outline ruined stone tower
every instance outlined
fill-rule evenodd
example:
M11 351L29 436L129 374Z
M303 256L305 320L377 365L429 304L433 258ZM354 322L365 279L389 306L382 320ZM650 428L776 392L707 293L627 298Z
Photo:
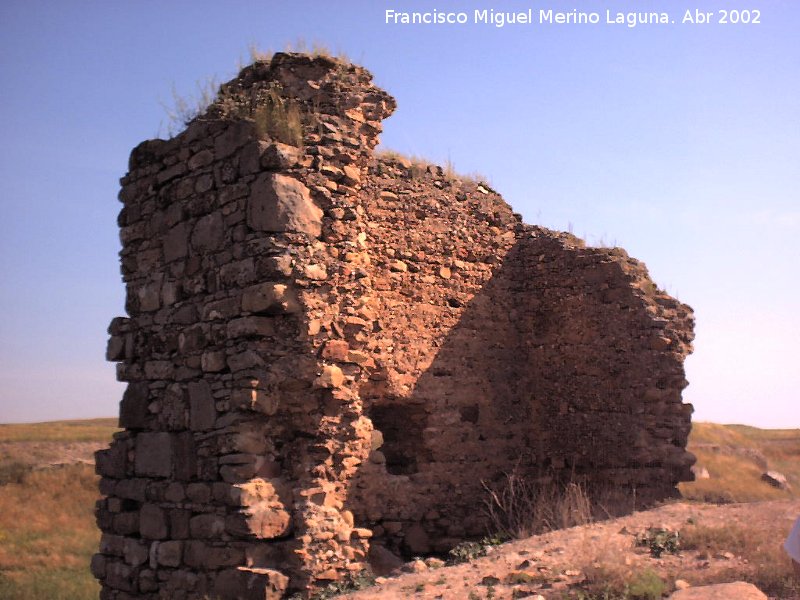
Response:
M614 490L621 506L634 496L642 503L674 495L677 482L690 479L692 456L685 451L692 407L682 404L683 366L692 338L692 310L654 287L643 265L618 249L587 248L575 237L524 224L489 186L390 156L373 154L383 120L393 112L396 101L372 84L368 71L330 58L278 53L270 61L254 63L221 88L218 100L174 139L146 141L133 150L120 195L121 261L128 315L111 322L108 358L118 362L118 379L129 383L120 406L121 433L96 457L102 496L96 513L103 539L91 565L107 599L281 598L366 569L371 544L403 555L442 552L463 540L485 534L484 485L511 471L536 480L581 481L591 490Z

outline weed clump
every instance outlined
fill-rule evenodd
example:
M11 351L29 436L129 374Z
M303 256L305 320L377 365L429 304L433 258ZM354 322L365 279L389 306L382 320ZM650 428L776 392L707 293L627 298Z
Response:
M681 548L681 538L679 532L666 529L650 527L643 533L636 536L636 545L642 547L647 547L650 553L653 558L660 558L664 553L677 554Z
M508 539L497 536L487 536L478 541L468 541L460 543L449 551L446 561L448 565L452 565L464 563L487 555L491 548L500 545Z
M1 462L0 465L0 486L11 484L22 484L25 478L33 469L32 465L17 461Z
M303 125L301 113L297 103L282 96L279 86L271 85L266 94L265 99L262 104L254 109L252 117L259 137L268 137L277 141L294 146L302 146L303 136Z
M525 478L516 470L505 474L499 485L491 486L482 481L486 494L484 501L484 512L491 522L493 529L506 538L522 538L548 531L586 524L592 521L592 508L590 499L584 486L573 482L563 485L555 483L541 483Z
M342 594L358 591L375 585L375 577L370 573L365 571L360 573L349 576L339 581L333 582L321 589L317 591L311 596L311 600L327 600ZM291 600L299 600L303 597L299 594L295 594L288 599Z
M668 590L667 584L662 580L656 572L651 569L646 569L623 578L618 574L599 571L594 575L569 597L579 600L660 600Z

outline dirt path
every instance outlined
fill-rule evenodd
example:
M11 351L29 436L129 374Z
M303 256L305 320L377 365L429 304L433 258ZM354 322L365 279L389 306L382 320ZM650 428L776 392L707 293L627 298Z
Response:
M676 579L693 585L757 579L757 569L787 568L788 562L772 565L784 559L780 547L793 522L800 514L800 500L794 500L719 506L706 504L675 503L617 519L545 534L491 548L487 556L458 565L433 569L418 561L413 566L423 571L379 580L379 585L344 597L351 599L379 598L388 600L411 598L453 600L533 598L538 594L547 600L564 598L570 589L588 581L619 578L627 580L650 569L674 590ZM711 543L707 546L654 558L647 547L636 546L636 535L651 527L679 531L693 531L696 539L708 534ZM759 565L756 557L767 556L767 565Z

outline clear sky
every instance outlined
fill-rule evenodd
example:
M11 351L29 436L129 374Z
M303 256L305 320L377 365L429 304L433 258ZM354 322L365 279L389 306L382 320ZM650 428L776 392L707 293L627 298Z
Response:
M252 44L274 51L299 40L322 43L371 69L378 83L397 98L399 109L385 124L383 146L485 175L527 222L575 232L592 243L619 244L648 265L654 281L696 309L696 353L686 361L690 386L683 397L696 406L695 419L773 427L800 427L798 362L800 269L800 3L793 0L693 1L682 4L667 0L393 2L383 1L182 1L2 0L0 10L0 423L116 415L123 386L115 382L113 365L104 362L107 323L125 310L117 257L118 179L125 174L131 148L165 130L172 88L187 96L210 75L229 80ZM385 10L465 12L470 21L463 25L386 25ZM606 23L606 12L665 11L674 23L631 27ZM500 26L473 23L475 10L527 11L533 10L534 23ZM572 11L598 12L600 24L540 24L539 10ZM721 8L759 11L760 24L719 23ZM682 23L686 10L712 13L711 24Z

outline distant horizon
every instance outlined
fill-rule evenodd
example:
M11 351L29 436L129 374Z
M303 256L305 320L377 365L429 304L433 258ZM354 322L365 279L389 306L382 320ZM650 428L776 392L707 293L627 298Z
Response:
M113 415L111 416L91 417L79 418L70 418L40 421L24 421L0 422L0 426L9 425L30 425L71 422L79 422L103 420L119 420L119 415ZM703 424L720 425L726 427L749 427L761 430L772 431L800 431L800 427L764 427L743 423L726 423L703 420L696 420L692 419L692 424Z

